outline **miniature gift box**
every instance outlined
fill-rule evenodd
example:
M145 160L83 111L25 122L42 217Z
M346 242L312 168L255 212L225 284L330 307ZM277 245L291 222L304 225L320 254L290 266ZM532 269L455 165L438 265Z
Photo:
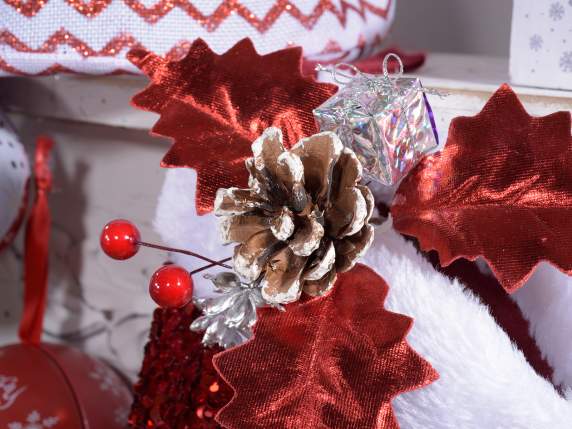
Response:
M360 72L334 96L313 112L321 130L335 132L345 145L353 149L362 164L365 177L388 186L394 185L411 170L424 154L438 146L437 132L431 109L418 78L395 78L365 74Z

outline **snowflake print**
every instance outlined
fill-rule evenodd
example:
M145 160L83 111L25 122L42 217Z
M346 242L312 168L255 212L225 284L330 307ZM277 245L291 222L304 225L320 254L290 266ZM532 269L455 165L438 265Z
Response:
M542 49L543 43L543 38L538 34L534 34L534 35L530 37L529 44L529 46L532 51L536 51L536 52Z
M0 374L0 411L6 410L12 406L18 397L26 390L27 386L18 386L18 378L16 377L5 376Z
M119 425L125 425L128 420L129 414L129 408L125 407L121 407L123 408L119 408L115 409L114 414L114 421Z
M565 11L565 10L561 3L559 2L555 2L550 5L549 14L549 16L552 20L557 21L563 19Z
M117 378L114 372L108 367L102 364L97 364L89 375L93 379L97 381L101 390L112 393L115 396L120 396L121 391Z
M572 72L572 51L565 51L560 58L560 62L559 63L560 69L564 72Z
M56 426L58 422L58 417L52 417L42 418L39 412L34 409L27 417L25 422L13 422L8 424L8 429L47 429L52 428Z

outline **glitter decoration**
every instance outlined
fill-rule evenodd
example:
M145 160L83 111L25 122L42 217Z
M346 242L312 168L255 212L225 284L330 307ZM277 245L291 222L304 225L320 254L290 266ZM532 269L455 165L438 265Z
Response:
M67 3L77 10L76 11L88 18L96 16L105 9L110 4L112 0L93 0L89 2L85 2L82 0L66 0Z
M266 305L262 297L258 283L250 284L241 282L238 276L231 272L223 272L213 276L204 276L211 279L214 285L214 290L219 295L211 298L196 299L195 304L204 314L194 320L191 326L191 330L197 332L204 332L202 343L206 346L218 345L226 349L243 343L252 336L252 330L257 318L256 309Z
M27 0L29 1L21 0L4 0L5 3L13 7L15 11L27 17L31 17L36 15L45 5L47 2L47 0Z
M346 83L338 77L349 77L339 72L339 68L346 64L339 64L329 70L338 83L345 84L335 96L313 111L321 131L334 131L346 146L353 150L362 164L366 178L391 186L399 182L416 164L425 154L438 146L438 137L433 115L425 94L426 92L440 95L444 95L432 90L423 88L418 78L402 78L403 67L401 61L395 54L388 54L383 61L384 75L375 75L363 73L351 66L356 74ZM388 62L391 57L397 58L401 69L394 75L388 75ZM319 66L318 70L327 70Z
M36 54L54 54L61 46L68 46L86 58L97 57L119 58L123 55L124 51L133 48L148 49L130 33L121 33L109 40L101 49L97 50L81 39L62 27L52 34L38 47L31 46L8 30L0 31L0 47L6 46L17 52ZM57 63L39 72L31 73L20 69L8 63L0 57L0 70L14 75L29 76L45 76L60 73L89 74L76 71ZM162 56L169 61L177 61L185 57L191 48L192 43L183 39L173 46ZM132 70L119 67L101 75L133 74ZM316 62L306 59L303 64L305 74L312 74L306 70L313 70ZM333 51L324 50L319 54L337 53L340 59L347 57L347 53L341 50ZM419 59L413 55L409 61L411 68L417 68ZM373 45L378 45L382 43L382 38L376 37ZM366 48L361 46L359 57L363 56ZM288 46L295 46L295 42L289 42ZM367 66L371 58L367 58L365 62Z
M0 40L0 75L29 75L33 76L63 73L106 75L123 73L132 74L137 70L126 59L127 50L101 49L119 38L131 37L133 45L140 47L172 60L182 58L190 45L197 37L197 30L218 51L224 51L246 34L253 38L255 45L263 52L274 52L290 45L302 45L306 57L331 62L366 57L377 48L388 32L395 10L395 0L389 0L381 4L373 0L342 0L336 3L329 0L314 0L310 6L306 0L154 0L150 2L139 0L0 0L0 14L4 19L0 32L10 32L19 39L17 44ZM69 48L65 40L60 40L55 51L41 52L46 44L53 45L53 35L58 32L67 32L71 38L82 39L81 51ZM173 19L173 13L181 23L167 32L157 31L156 26L167 20ZM331 39L340 43L341 52L334 54L321 52ZM108 29L105 34L84 30L88 27ZM43 23L38 27L37 19Z
M74 70L56 63L43 70L35 73L31 73L15 67L0 58L0 72L3 71L18 76L49 76L54 74L63 73L82 75L88 75L91 73L82 72L78 72ZM132 74L132 72L121 68L117 68L105 73L100 74L100 76L110 76L126 74Z
M68 46L73 50L85 57L118 57L127 49L136 48L147 49L131 35L127 33L122 33L110 39L101 49L97 50L92 47L81 39L75 36L65 29L60 29L51 35L38 47L31 47L12 33L7 30L0 32L0 46L8 46L18 52L37 54L45 54L54 53L62 46ZM44 76L59 73L71 73L82 74L61 65L56 64L35 74L27 73L9 64L0 57L0 69L15 75L25 75ZM173 46L164 56L169 61L176 61L182 59L189 51L192 44L187 41L181 41ZM105 74L112 75L128 73L133 73L125 69L117 69Z
M189 428L196 429L221 429L213 418L219 409L229 402L233 394L232 390L218 375L212 364L212 357L222 350L217 347L205 348L201 343L201 336L189 329L190 324L199 314L198 310L190 306L185 309L156 310L153 316L153 321L138 382L134 387L135 397L129 417L129 429L143 429Z
M121 34L113 38L104 46L100 50L96 50L80 39L65 30L61 29L53 33L39 48L31 48L12 33L7 30L0 32L0 45L7 45L19 52L30 53L55 53L59 45L66 45L82 55L87 57L114 56L123 50L137 47L138 48L142 47L130 34Z
M116 0L123 3L148 23L152 24L157 22L174 9L179 8L209 32L215 32L228 17L235 15L239 16L261 33L267 32L282 15L287 15L298 22L305 28L311 30L324 15L331 14L345 27L349 13L357 14L362 20L366 20L366 14L371 14L387 19L393 0L389 0L386 7L378 7L370 0L358 0L355 4L342 0L339 6L335 5L331 0L319 0L311 11L306 14L297 6L287 1L276 0L263 17L258 17L245 5L241 2L236 0L224 0L215 8L211 14L204 14L192 1L184 0L161 0L148 7L145 2L137 0ZM97 16L109 6L113 0L94 0L87 2L80 0L65 0L79 14L89 18ZM27 17L33 17L47 4L48 0L3 0L19 13Z

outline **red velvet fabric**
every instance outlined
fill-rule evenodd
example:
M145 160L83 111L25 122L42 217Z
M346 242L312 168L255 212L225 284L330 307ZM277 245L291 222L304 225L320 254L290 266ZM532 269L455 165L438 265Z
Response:
M437 249L442 266L446 266L460 258L474 260L480 256L486 259L501 284L509 293L521 287L541 261L548 261L563 271L572 274L572 171L572 148L570 112L559 112L543 117L532 117L526 111L516 95L507 84L497 90L478 115L471 117L457 117L451 123L448 139L443 151L425 158L404 180L399 187L391 209L396 230L419 239L421 248L425 250Z
M412 324L411 318L385 310L384 304L389 288L382 278L366 266L358 265L348 272L340 275L331 293L323 297L288 305L284 313L270 307L260 309L253 340L214 356L214 363L219 372L235 391L237 395L217 414L217 419L226 429L290 429L311 428L364 429L397 428L398 424L391 406L391 400L398 394L427 385L438 377L434 369L408 345L405 338Z
M138 50L131 51L128 58L151 78L151 84L133 98L133 104L141 109L159 113L161 117L154 127L152 132L174 139L174 144L163 159L163 167L188 167L196 169L198 174L196 200L197 213L203 214L212 210L216 192L219 188L246 187L248 176L244 163L245 159L251 156L251 144L268 126L281 127L286 147L291 147L301 138L318 132L312 111L333 95L337 89L335 85L316 82L313 77L304 77L301 72L302 52L301 48L289 48L265 55L258 55L250 39L244 39L222 55L215 54L202 39L198 39L192 45L186 57L179 61L170 62L150 52Z

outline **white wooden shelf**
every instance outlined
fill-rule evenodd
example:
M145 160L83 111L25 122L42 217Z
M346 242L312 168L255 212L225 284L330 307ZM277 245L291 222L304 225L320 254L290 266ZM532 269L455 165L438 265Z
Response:
M417 74L421 76L424 86L439 89L450 94L445 98L429 95L429 100L434 111L441 142L445 142L450 122L455 116L470 116L478 113L494 91L503 83L510 83L508 72L508 58L467 55L434 53L428 56L427 62ZM572 91L559 90L511 85L531 115L540 116L563 110L568 111L572 110Z
M53 118L137 129L149 129L157 119L155 114L132 108L129 103L130 98L146 85L147 79L141 76L88 77L67 75L53 77L35 78L0 78L0 103L6 106L8 110L38 117ZM493 92L504 82L509 82L507 58L439 53L431 53L423 67L415 73L421 77L425 86L441 89L451 94L444 99L434 96L429 97L438 122L438 128L443 140L446 135L450 120L458 115L472 115L478 112ZM513 86L532 115L544 115L555 111L572 109L572 91Z

